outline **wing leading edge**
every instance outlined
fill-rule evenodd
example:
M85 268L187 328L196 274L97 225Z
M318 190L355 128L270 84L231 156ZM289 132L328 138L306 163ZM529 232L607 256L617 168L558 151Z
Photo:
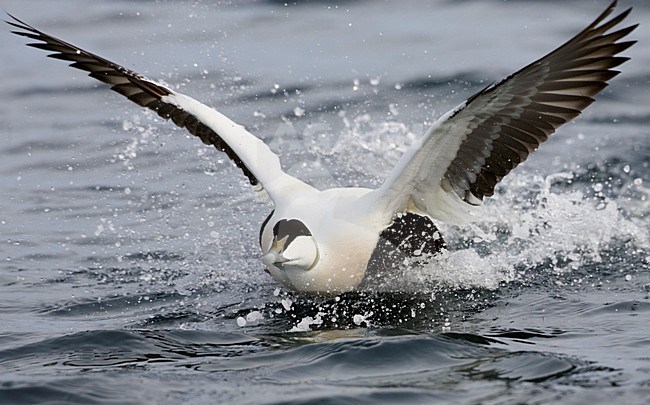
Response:
M123 95L140 106L153 110L162 118L171 120L178 126L184 128L207 144L226 154L243 173L252 185L264 187L274 201L282 196L282 190L288 186L308 187L299 180L283 172L278 157L262 141L222 114L192 98L172 90L122 66L43 32L9 14L14 21L5 21L19 30L12 33L38 41L27 45L52 52L48 57L69 61L71 67L89 72L89 76L109 85L112 90Z
M473 210L472 206L480 205L484 197L492 196L497 183L524 160L560 126L573 119L594 101L593 97L607 86L607 82L619 73L614 68L630 58L617 56L637 41L619 41L635 29L638 24L609 32L630 14L631 7L608 21L602 22L615 10L616 0L588 26L560 47L494 85L488 86L442 117L403 156L373 198L393 212L408 211L419 211L438 219L454 222L464 222Z

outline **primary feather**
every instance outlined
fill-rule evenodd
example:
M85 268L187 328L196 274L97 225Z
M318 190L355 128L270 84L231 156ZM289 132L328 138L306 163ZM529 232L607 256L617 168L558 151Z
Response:
M619 73L614 68L629 59L617 56L637 41L618 41L635 29L638 24L609 32L629 14L631 8L602 24L604 19L613 12L617 2L613 3L588 26L560 47L494 85L490 85L472 96L468 100L439 119L420 140L407 151L374 197L380 199L394 211L416 209L438 219L463 222L472 211L472 206L480 205L484 197L492 196L497 183L524 160L560 126L576 117L594 101L593 97L607 86L607 81Z
M123 95L137 104L154 111L163 118L170 120L199 138L203 143L214 146L218 150L224 152L244 174L252 185L263 187L274 200L282 197L284 188L296 187L305 188L305 184L283 172L278 157L262 141L222 114L192 98L177 92L120 65L43 32L9 14L16 21L7 23L21 30L12 33L38 41L27 45L52 52L49 57L72 62L71 67L89 72L89 76L110 85L111 90Z

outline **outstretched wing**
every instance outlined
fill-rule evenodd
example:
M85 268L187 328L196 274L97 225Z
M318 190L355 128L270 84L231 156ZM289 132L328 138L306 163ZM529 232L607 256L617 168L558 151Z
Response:
M488 86L439 119L418 142L406 151L383 185L372 196L383 209L393 212L408 211L419 211L438 219L454 222L464 222L474 206L481 204L484 197L491 196L497 183L535 150L560 126L576 117L594 101L592 97L606 87L608 81L619 73L614 68L630 58L615 56L633 45L636 41L618 42L634 30L638 24L609 32L629 14L631 8L606 22L602 23L617 5L615 0L595 21L559 48L494 85Z
M186 129L192 134L200 138L203 143L210 145L223 152L241 169L252 185L264 187L274 201L283 196L282 190L289 186L308 187L299 180L283 172L278 157L259 139L219 112L187 96L172 90L122 66L45 33L8 14L15 21L7 23L19 29L12 33L38 41L27 45L53 52L47 56L54 58L72 62L72 67L89 72L89 76L110 85L111 89L123 95L140 106L151 109L163 118L170 119L177 125Z

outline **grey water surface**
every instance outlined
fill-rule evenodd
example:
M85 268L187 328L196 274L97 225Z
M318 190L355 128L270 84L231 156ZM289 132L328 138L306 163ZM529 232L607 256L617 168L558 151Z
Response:
M272 207L258 200L237 168L222 155L77 71L33 48L4 26L0 36L0 396L0 403L557 403L647 403L650 390L650 2L622 1L620 9L635 5L628 22L642 24L631 36L640 42L625 53L632 58L581 118L565 126L502 183L480 222L464 229L441 224L451 250L425 267L410 269L393 292L369 292L317 298L286 291L264 272L257 243L259 226ZM479 89L545 54L588 24L607 5L607 1L223 1L159 1L3 0L0 5L7 11L45 31L165 83L222 111L265 140L290 172L319 187L378 185L404 150L436 118Z

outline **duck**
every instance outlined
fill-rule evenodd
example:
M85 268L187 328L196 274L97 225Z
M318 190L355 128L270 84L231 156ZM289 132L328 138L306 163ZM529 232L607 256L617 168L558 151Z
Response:
M461 225L480 219L483 202L494 194L496 185L543 143L562 125L577 117L619 72L615 68L630 59L619 55L637 41L624 40L639 24L618 27L631 11L631 7L607 20L618 5L614 0L595 20L558 48L503 79L483 88L436 120L426 132L409 146L378 188L342 187L320 190L284 171L279 158L263 141L218 111L190 97L109 60L45 33L9 14L12 33L35 41L27 45L50 52L49 57L66 61L140 106L150 109L228 156L255 189L267 192L274 208L262 223L259 235L260 259L267 273L288 289L311 294L340 294L362 289L373 279L379 279L404 263L425 262L447 247L436 223Z

